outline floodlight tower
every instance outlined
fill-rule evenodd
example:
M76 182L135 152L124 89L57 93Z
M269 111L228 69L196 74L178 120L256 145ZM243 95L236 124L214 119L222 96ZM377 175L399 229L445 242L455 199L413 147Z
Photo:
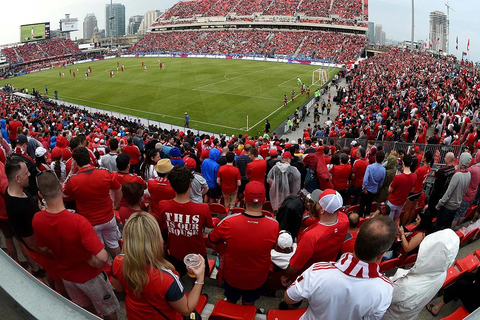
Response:
M449 11L451 10L455 12L455 10L450 6L448 2L444 4L446 5L447 11L447 29L446 27L447 32L446 39L447 37L446 45L447 43L446 48L447 54L449 51Z
M412 0L412 17L411 34L411 51L415 50L414 49L414 0Z

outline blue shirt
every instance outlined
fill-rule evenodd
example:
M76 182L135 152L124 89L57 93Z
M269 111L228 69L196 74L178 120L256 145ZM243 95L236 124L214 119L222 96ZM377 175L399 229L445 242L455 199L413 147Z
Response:
M376 194L379 189L383 186L384 179L386 174L386 170L380 163L375 163L368 166L365 173L363 181L363 188L367 190L368 192Z

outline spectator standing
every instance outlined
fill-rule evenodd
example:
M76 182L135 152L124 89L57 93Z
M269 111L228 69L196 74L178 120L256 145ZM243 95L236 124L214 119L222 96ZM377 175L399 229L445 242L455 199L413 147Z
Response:
M328 189L322 192L317 189L312 192L311 197L315 204L315 208L319 211L319 221L311 226L301 234L298 235L298 242L297 249L290 261L290 264L282 278L282 282L286 287L290 280L294 280L297 275L305 270L314 263L324 261L333 261L335 260L346 237L349 226L348 218L344 213L339 211L343 205L342 197L339 193L332 189Z
M159 211L158 210L158 203L163 200L169 200L175 198L175 192L171 186L168 179L168 175L171 171L174 168L169 159L160 159L155 166L155 170L159 176L154 179L150 179L147 184L151 202L152 214L158 218Z
M330 173L332 177L332 181L335 190L339 192L342 197L344 203L346 204L348 199L347 196L347 190L350 177L352 170L352 166L348 162L349 158L347 154L341 152L340 157L340 161L341 161L340 165L335 165L330 169Z
M306 167L308 166L315 171L321 190L329 189L333 189L333 184L331 181L327 166L327 163L324 154L324 149L329 147L321 148L317 152L309 154L303 158L303 163Z
M201 319L200 315L195 311L204 281L204 274L205 262L201 256L201 265L188 271L195 275L196 280L192 290L188 296L185 293L183 284L173 265L164 258L164 244L158 224L152 216L144 212L134 214L127 222L124 229L124 254L116 257L113 263L112 272L114 277L113 284L116 290L120 292L126 292L125 306L128 319Z
M118 140L114 138L113 138L109 140L109 148L110 152L108 154L104 155L100 158L100 164L101 166L106 168L111 172L116 172L117 170L117 166L116 161L118 154Z
M140 183L136 182L126 182L122 184L122 202L125 202L125 205L121 205L119 212L120 222L124 225L131 215L137 212L143 212L142 205L144 198L144 188Z
M442 229L444 227L451 227L455 215L468 188L471 178L471 174L468 169L472 159L471 153L463 152L460 156L458 167L460 168L453 176L445 193L436 206L438 213L437 219L435 223L435 231Z
M147 183L150 179L154 179L159 176L155 170L155 166L161 158L160 153L160 152L155 149L149 149L146 153L144 161L141 165L140 168L140 174Z
M375 199L377 203L385 202L387 199L389 194L388 189L394 178L397 172L397 165L398 161L397 157L396 152L392 151L389 155L387 159L387 163L385 167L386 171L386 173L384 181L382 186L377 193Z
M144 133L143 129L140 128L136 130L136 134L133 138L133 143L139 150L141 154L144 150L143 131ZM140 119L138 122L140 123ZM137 124L136 124L137 126L139 125Z
M51 253L60 271L66 289L73 302L93 313L97 313L96 309L103 315L104 319L117 319L116 312L121 308L107 276L103 270L108 260L108 255L104 248L104 244L99 239L88 220L81 215L72 213L65 209L62 196L61 187L55 175L50 172L44 172L38 178L38 185L41 197L47 202L47 209L37 213L33 220L33 228L35 232L35 238L41 251Z
M396 235L396 227L392 220L386 217L380 217L368 220L360 229L355 245L354 254L346 253L336 262L323 262L315 263L306 270L285 292L284 299L289 304L294 304L308 298L309 304L308 309L301 319L305 320L364 319L381 319L391 302L393 289L391 281L379 271L378 264L387 250L391 247Z
M262 159L259 159L259 154L257 149L255 148L251 148L249 155L251 160L253 160L251 162L247 164L246 171L246 176L249 180L249 182L254 181L258 181L264 184L265 182L265 175L267 167L266 160Z
M417 179L417 175L411 172L412 157L408 154L403 157L403 169L401 174L395 176L389 188L389 196L386 203L390 208L390 216L399 226L400 222L400 217L403 207L406 202L408 197L414 189Z
M140 150L133 142L133 138L129 135L127 139L127 144L123 149L123 153L126 154L130 156L130 173L134 173L139 174L139 164L142 156L141 155Z
M193 174L189 168L179 166L175 166L169 174L168 179L176 194L174 199L160 201L158 205L158 218L163 234L167 235L167 247L169 251L169 260L175 267L178 273L183 276L188 272L183 261L184 257L190 253L195 253L199 254L207 260L206 249L203 238L203 231L205 227L213 228L213 223L208 204L201 204L195 203L190 200L190 184L193 178ZM208 266L206 270L208 274Z
M185 156L183 159L186 167L190 169L193 173L193 177L192 184L190 190L190 198L192 202L199 203L203 203L203 196L207 193L208 189L208 185L205 179L200 173L194 172L197 164L195 159L189 156Z
M78 147L74 150L73 157L72 169L65 182L63 192L67 201L75 200L77 211L80 215L84 216L93 226L101 242L105 244L113 257L120 253L118 241L120 238L120 234L113 211L114 208L118 208L122 196L120 183L115 179L114 175L104 168L94 168L90 163L89 151L83 147ZM114 192L113 203L110 195L110 191Z
M26 153L28 142L27 138L24 134L16 135L16 139L12 140L14 144L13 153L10 157L17 157L24 161L27 166L29 173L29 183L26 189L32 196L36 197L38 189L36 183L36 176L39 172L35 164L35 161Z
M290 165L290 163L293 158L290 152L287 151L282 154L282 160L275 165L270 171L267 177L267 182L270 186L270 200L274 211L278 211L284 199L290 195L296 195L300 189L300 183L301 175L297 168Z
M247 184L244 191L246 207L245 213L231 215L223 219L208 236L213 248L218 252L217 245L221 242L225 242L226 250L224 261L224 280L225 296L229 302L236 303L242 296L242 304L253 304L260 296L265 286L268 276L271 263L271 251L276 245L280 229L277 221L263 215L261 211L265 198L265 189L263 184L255 180Z
M249 179L246 176L246 170L247 164L251 162L252 161L250 157L249 156L249 152L252 147L250 144L245 144L244 149L244 154L242 154L238 156L236 161L236 165L240 171L241 177L241 185L238 192L243 194L243 191Z
M453 165L455 157L453 152L448 152L445 156L445 166L438 169L432 174L436 178L434 185L433 190L429 199L428 206L430 210L432 218L437 216L437 210L435 207L440 199L443 197L455 172L455 166Z
M352 170L351 179L351 184L348 190L347 195L347 200L351 196L353 196L352 206L358 204L359 198L362 191L363 178L364 178L366 170L369 164L368 161L364 160L365 156L365 149L359 147L356 152L356 156L357 160L354 162Z
M434 298L443 285L447 276L447 269L453 265L459 249L459 238L452 230L446 229L427 236L420 245L416 262L414 267L409 270L398 268L395 274L392 278L393 286L393 294L392 301L382 320L415 320L423 308L430 300ZM427 306L431 311L433 305Z
M204 160L202 164L201 171L202 175L207 182L209 189L207 192L207 198L206 202L213 202L216 200L220 199L221 195L221 189L217 182L217 176L218 170L220 166L217 162L220 155L220 151L214 148L209 150L209 158Z
M354 212L350 212L348 215L349 225L349 227L347 235L343 243L340 252L341 256L345 253L353 253L354 251L354 247L355 243L358 233L359 229L358 227L359 221L359 217L358 213Z
M378 151L375 155L376 162L367 166L364 177L362 187L362 192L360 200L359 214L362 218L370 214L371 208L372 203L375 196L380 189L383 184L385 177L386 173L386 169L381 165L385 157L383 151Z
M122 153L116 157L116 167L118 169L114 171L113 174L114 177L119 184L123 186L124 183L130 183L135 182L140 184L143 191L147 186L144 180L135 174L129 173L130 163L130 156ZM122 192L122 198L120 202L120 208L129 206L129 204L123 195L123 190Z
M235 157L234 153L229 151L226 155L227 164L219 168L217 177L217 181L218 185L220 185L225 202L225 206L232 210L236 203L237 197L238 188L241 184L241 177L239 169L233 165L234 157ZM250 162L247 166L251 164L254 162Z

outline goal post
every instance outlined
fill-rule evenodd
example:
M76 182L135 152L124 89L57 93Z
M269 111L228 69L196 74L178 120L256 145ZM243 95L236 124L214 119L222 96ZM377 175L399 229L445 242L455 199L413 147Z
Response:
M323 68L320 68L312 72L312 86L315 85L323 86L328 80L328 73L327 69Z

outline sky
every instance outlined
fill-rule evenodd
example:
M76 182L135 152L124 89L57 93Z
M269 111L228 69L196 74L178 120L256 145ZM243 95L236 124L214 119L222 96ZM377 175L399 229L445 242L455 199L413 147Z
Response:
M98 23L99 29L105 29L105 5L110 3L109 1L87 0L51 0L47 1L29 0L15 0L2 4L2 19L0 19L0 44L8 44L20 41L20 25L45 22L50 22L52 31L59 28L59 20L69 13L71 18L78 18L80 31L72 32L72 40L83 38L82 24L86 13L95 13ZM459 55L466 50L467 40L470 36L470 60L480 61L480 30L477 26L478 11L480 13L480 1L468 0L450 0L449 4L453 10L450 10L450 53L456 53L455 46L456 37L459 37ZM411 0L369 0L369 20L377 24L382 24L387 38L399 41L410 40L411 26ZM416 0L415 5L415 40L427 41L429 32L429 12L437 10L446 12L445 0ZM164 10L172 6L177 0L124 0L119 2L126 6L126 22L132 15L143 15L149 10Z

